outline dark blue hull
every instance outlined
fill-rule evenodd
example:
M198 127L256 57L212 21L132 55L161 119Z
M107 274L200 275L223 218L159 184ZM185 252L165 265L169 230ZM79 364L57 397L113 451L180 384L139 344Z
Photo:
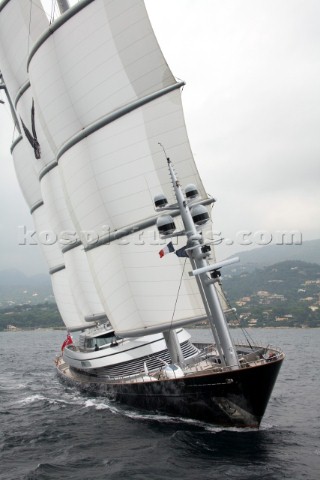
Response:
M107 380L68 368L58 368L59 376L65 381L78 387L81 391L96 395L101 395L135 408L151 412L158 412L181 417L194 419L218 425L244 427L258 427L264 414L284 357L280 357L275 360L262 364L225 372L213 372L191 375L176 379L170 379L153 382L111 382Z

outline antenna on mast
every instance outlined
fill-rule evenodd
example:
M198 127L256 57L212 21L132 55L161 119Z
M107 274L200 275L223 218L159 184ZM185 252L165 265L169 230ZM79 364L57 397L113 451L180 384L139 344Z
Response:
M163 143L158 142L158 143L161 147L166 157L168 163L170 162L170 158L167 156L166 151L163 145L161 144Z

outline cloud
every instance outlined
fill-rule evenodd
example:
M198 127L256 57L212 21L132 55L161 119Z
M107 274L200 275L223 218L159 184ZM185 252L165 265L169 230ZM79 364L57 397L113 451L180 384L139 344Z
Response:
M320 74L320 32L318 26L320 15L320 2L291 0L281 2L256 0L201 1L195 2L168 2L163 0L159 9L154 2L146 2L160 42L173 70L187 82L183 97L189 135L196 160L207 190L221 200L215 205L215 226L232 236L240 229L263 229L272 231L286 229L301 230L305 239L319 237L320 191L320 141L319 137L320 107L318 81ZM161 29L170 4L170 16L166 33ZM172 28L175 32L173 38L169 33ZM177 40L179 47L173 46Z

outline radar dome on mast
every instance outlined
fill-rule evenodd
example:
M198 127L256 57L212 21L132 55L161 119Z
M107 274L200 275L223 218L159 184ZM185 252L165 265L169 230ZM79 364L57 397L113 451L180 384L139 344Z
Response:
M159 233L163 235L171 235L176 229L176 227L173 218L169 215L161 215L157 220L156 224L158 229Z
M197 188L196 185L192 184L188 184L185 188L185 195L188 200L193 199L199 196L199 193Z
M167 198L161 193L156 195L155 194L154 200L154 204L156 208L161 208L165 207L168 203Z
M209 218L210 218L207 209L202 205L197 205L191 208L191 215L194 222L197 226L203 225L208 222Z

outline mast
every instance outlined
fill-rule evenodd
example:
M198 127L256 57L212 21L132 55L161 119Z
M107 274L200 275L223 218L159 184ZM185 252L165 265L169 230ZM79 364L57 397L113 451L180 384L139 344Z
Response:
M212 265L209 264L206 258L207 254L203 249L202 238L195 225L195 221L202 223L202 216L208 219L208 215L204 207L193 215L189 207L179 182L173 168L171 160L167 157L168 166L174 189L175 194L180 211L187 238L187 245L188 253L191 259L191 263L196 266L192 273L200 279L201 286L205 308L211 313L208 317L211 328L221 359L222 363L232 368L239 368L239 363L235 348L233 344L227 324L214 284L217 280L219 273L217 269L227 264L237 261L237 259L227 261ZM207 272L213 272L212 277L207 277Z

